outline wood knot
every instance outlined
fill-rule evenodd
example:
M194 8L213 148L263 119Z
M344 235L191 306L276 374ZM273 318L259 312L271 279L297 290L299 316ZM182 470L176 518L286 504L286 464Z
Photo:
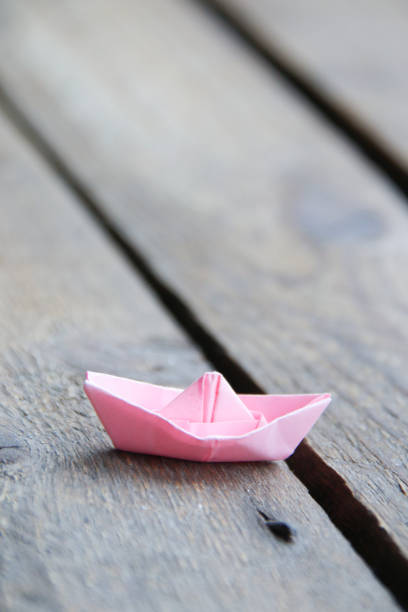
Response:
M304 233L315 242L319 244L345 244L359 246L363 243L375 240L381 237L385 230L384 223L379 213L363 203L356 200L352 201L346 194L342 197L320 187L305 189L294 204L294 215L297 224Z

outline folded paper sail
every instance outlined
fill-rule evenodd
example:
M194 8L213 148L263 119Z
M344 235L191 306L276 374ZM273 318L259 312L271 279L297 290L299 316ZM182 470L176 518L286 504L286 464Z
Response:
M206 373L185 390L160 386L99 373L88 372L84 387L86 393L115 447L121 450L206 462L279 460L287 458L295 449L331 401L330 394L286 395L237 395L223 376L217 372Z

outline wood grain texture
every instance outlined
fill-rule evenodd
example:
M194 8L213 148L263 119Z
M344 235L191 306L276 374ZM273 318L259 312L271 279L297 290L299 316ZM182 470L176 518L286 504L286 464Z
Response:
M367 505L402 550L408 555L407 496L406 332L407 290L403 275L407 264L407 217L395 194L355 157L350 149L291 99L282 87L197 7L186 2L122 3L119 13L112 2L55 4L44 0L29 4L3 2L4 22L0 46L0 75L21 106L90 189L125 235L147 254L162 277L188 299L195 311L234 356L268 392L335 391L335 403L309 436L314 448L346 481L357 498Z
M330 91L343 105L346 112L353 115L375 135L377 140L408 168L408 118L406 109L408 93L407 77L408 57L408 39L407 35L408 5L400 0L381 1L361 0L345 4L339 0L326 2L320 0L287 2L283 0L222 0L221 4L233 10L236 15L244 18L250 28L267 45L277 46L293 62L320 84L321 88Z
M0 278L0 388L1 610L43 610L226 610L361 609L386 610L395 608L395 604L284 463L206 465L115 452L81 389L86 367L171 385L186 385L208 367L156 305L145 287L94 227L74 199L0 117L0 195L2 203ZM266 527L257 509L274 518L286 521L298 532L292 545L275 538Z

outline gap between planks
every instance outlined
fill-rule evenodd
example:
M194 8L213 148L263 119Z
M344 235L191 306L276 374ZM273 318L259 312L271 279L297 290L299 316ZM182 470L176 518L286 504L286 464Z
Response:
M395 185L404 196L408 198L408 172L405 166L392 151L388 148L386 144L373 134L369 127L364 125L351 113L327 90L317 83L312 74L306 72L273 44L271 40L266 41L260 34L255 32L238 12L224 5L223 0L190 0L209 12L242 43L253 53L275 71L321 115L329 124L333 126L354 146L356 150L366 158L389 180Z
M61 179L108 238L142 277L165 308L213 366L228 379L238 393L261 393L265 392L228 352L209 330L202 324L197 316L178 293L163 280L139 250L125 238L109 215L104 213L91 191L71 169L50 143L37 129L0 84L0 105L5 114L42 157L52 171ZM325 511L333 523L403 608L408 610L408 587L406 578L408 574L408 560L380 523L378 517L356 498L344 479L315 452L307 442L303 442L286 462L290 469L307 488L311 496Z

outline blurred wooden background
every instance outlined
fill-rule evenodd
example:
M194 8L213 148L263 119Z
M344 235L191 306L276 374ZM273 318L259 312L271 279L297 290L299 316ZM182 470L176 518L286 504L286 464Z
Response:
M391 610L408 606L407 335L408 293L407 66L407 4L398 1L302 2L231 0L87 0L0 0L0 192L1 196L0 331L1 609L19 610ZM115 452L81 389L86 368L174 386L185 386L209 367L222 371L237 391L280 393L332 391L335 401L287 463L207 465ZM260 513L288 523L297 533L290 544L270 534Z

